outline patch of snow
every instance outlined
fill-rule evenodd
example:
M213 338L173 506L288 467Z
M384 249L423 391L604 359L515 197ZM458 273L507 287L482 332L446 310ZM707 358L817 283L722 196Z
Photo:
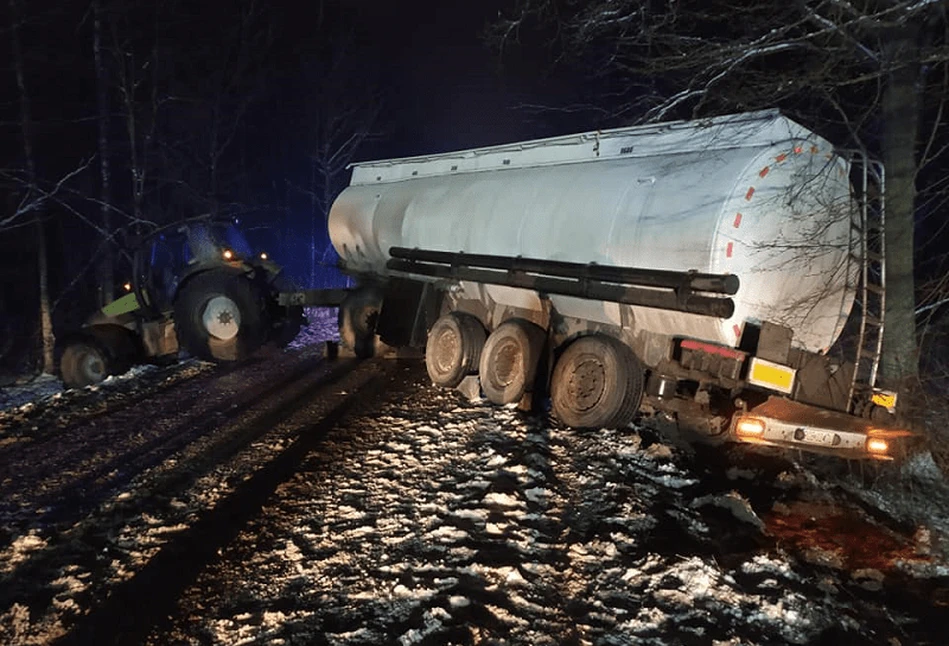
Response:
M524 502L515 497L504 493L490 492L484 498L484 502L489 505L505 509L515 509L524 507Z
M728 510L737 519L755 526L760 531L765 531L765 525L755 512L747 499L736 491L732 491L724 495L711 494L697 498L692 502L691 507L696 508L707 505L714 505Z
M13 541L11 545L0 553L0 572L8 574L14 570L17 566L31 558L33 554L44 549L47 545L48 541L40 535L39 530L34 529L28 533L20 536Z

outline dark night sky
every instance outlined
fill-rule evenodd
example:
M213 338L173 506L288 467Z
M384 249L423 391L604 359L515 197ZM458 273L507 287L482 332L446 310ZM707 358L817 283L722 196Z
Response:
M402 3L373 0L350 0L358 9L359 22L367 51L378 57L383 77L392 91L388 101L392 126L388 137L374 147L383 156L400 156L430 153L486 145L560 133L570 129L585 129L588 125L579 121L572 127L553 118L537 120L516 106L526 103L553 102L564 99L563 84L548 76L549 69L540 63L526 61L522 56L502 59L485 44L483 32L488 23L497 18L499 10L512 4L509 0L486 0L475 2L442 2L427 0L411 3Z
M329 32L336 28L353 32L352 52L357 64L378 77L384 108L378 136L358 150L356 160L424 154L552 135L594 127L592 123L565 122L561 116L537 117L516 108L517 104L555 102L563 98L567 82L555 83L547 64L515 55L502 60L484 43L484 29L512 0L465 2L358 0L328 0ZM261 217L276 223L282 216L287 227L302 221L300 238L308 238L309 208L302 192L282 194L281 185L305 186L309 173L307 161L306 62L320 51L319 3L276 0L265 5L276 36L266 57L266 79L245 116L246 137L229 152L251 158L243 184L253 188L227 197L260 203ZM91 21L88 1L31 0L21 3L29 17L21 31L35 130L37 167L41 179L54 180L91 157L96 149L94 68L91 53ZM178 14L164 18L184 47L172 65L185 85L211 71L217 56L214 26L226 28L220 16L226 0L207 0L201 4L177 3ZM52 286L57 295L86 264L97 235L78 219L56 212L50 232L51 258L62 265L52 267ZM2 134L0 167L22 165L15 83L9 44L6 37L0 51ZM115 114L111 125L115 139L113 191L122 208L129 209L128 168L123 168L124 123L119 110L117 89L111 93ZM35 286L25 283L17 290L7 289L4 308L22 306L26 318L33 317ZM146 0L136 5L141 22L125 29L146 44L151 30ZM32 240L27 229L1 233L0 247L22 248ZM93 167L75 183L76 194L97 195L97 169ZM171 124L190 122L202 128L200 113L175 112ZM89 286L75 285L65 301L90 301ZM4 282L31 262L29 258L3 267ZM6 2L0 10L5 35L10 19ZM288 199L286 216L275 215L282 199ZM203 47L211 48L208 58L193 55ZM156 215L168 201L151 203ZM95 218L97 208L87 202L84 208Z

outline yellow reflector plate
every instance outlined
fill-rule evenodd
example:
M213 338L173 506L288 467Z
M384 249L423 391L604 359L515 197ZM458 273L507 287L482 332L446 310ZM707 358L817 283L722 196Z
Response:
M791 394L796 370L789 367L757 358L752 358L747 380L751 384L771 389L787 394Z
M894 411L897 399L897 394L889 391L875 391L872 396L872 402L879 406L887 409L892 412Z

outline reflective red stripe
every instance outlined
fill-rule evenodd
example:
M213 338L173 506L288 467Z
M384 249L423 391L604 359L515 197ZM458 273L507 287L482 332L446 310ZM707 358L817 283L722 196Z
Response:
M754 187L750 187L747 192L745 197L746 201L751 200L752 196L754 195L755 189Z
M759 177L763 178L767 175L769 171L769 167L765 166L759 173Z
M709 354L716 355L732 359L742 360L746 357L746 353L740 351L735 349L690 339L683 339L680 344L682 349L695 350Z
M740 225L742 220L742 215L739 211L736 215L733 226L738 229Z
M726 250L726 257L731 258L733 253L733 244L732 242L728 242Z

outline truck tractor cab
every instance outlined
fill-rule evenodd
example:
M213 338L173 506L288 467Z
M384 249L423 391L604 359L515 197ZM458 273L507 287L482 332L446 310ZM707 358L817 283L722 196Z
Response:
M270 340L283 345L295 337L302 322L302 308L278 306L278 294L285 286L280 267L262 253L256 253L235 223L203 217L158 229L138 244L133 253L132 282L126 285L128 293L95 313L79 331L68 336L62 346L60 368L64 382L71 388L97 383L112 374L119 374L143 360L158 362L175 359L181 349L201 359L218 362L241 361Z

